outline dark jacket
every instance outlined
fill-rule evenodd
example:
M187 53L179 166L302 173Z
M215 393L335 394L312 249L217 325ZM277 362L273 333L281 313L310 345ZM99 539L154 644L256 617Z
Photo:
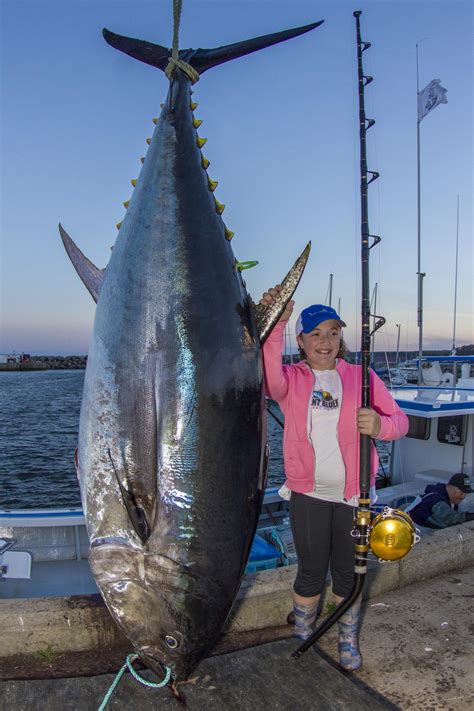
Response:
M440 483L433 485L428 485L425 490L420 503L408 512L413 521L419 525L431 528L440 529L466 522L474 519L474 514L463 511L458 511L457 505L452 505L445 484Z

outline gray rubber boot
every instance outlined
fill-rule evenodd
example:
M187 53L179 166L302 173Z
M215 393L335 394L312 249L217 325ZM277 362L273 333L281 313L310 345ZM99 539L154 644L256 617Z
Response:
M355 603L338 619L338 640L339 662L342 669L349 672L355 671L362 666L362 658L359 649L359 633L361 600L360 594Z
M313 632L313 624L315 621L319 604L319 599L317 602L306 605L295 603L293 609L295 629L294 632L294 636L299 640L304 641L310 637Z

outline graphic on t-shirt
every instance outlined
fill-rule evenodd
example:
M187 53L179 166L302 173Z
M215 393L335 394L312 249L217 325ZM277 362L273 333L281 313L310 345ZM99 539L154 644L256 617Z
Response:
M339 406L339 398L333 398L331 393L325 390L314 390L312 400L312 408L319 409L337 409Z

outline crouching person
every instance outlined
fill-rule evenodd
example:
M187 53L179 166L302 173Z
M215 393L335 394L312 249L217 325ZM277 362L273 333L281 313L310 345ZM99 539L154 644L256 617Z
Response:
M416 524L433 529L441 529L474 520L474 512L464 511L459 511L458 506L468 493L473 493L469 477L461 473L452 476L447 484L441 483L427 486L423 495L420 496L405 510Z

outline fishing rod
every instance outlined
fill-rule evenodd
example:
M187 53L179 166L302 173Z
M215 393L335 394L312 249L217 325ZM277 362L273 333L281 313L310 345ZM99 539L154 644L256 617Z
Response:
M369 233L368 204L368 186L379 177L379 173L367 169L366 132L375 124L375 120L366 118L365 109L365 87L373 81L373 76L364 75L362 59L363 52L370 48L371 43L361 41L360 20L361 10L353 13L356 20L358 72L360 155L361 234L362 299L361 306L362 325L361 342L361 358L362 384L361 403L363 408L370 408L370 375L371 337L385 323L385 319L370 313L369 271L369 250L381 241L380 237ZM367 557L369 550L369 534L371 525L370 500L371 456L371 435L360 434L360 492L356 517L356 526L352 534L356 540L355 549L355 578L352 590L336 609L291 656L296 659L309 649L352 605L362 592L366 577L367 565ZM370 330L370 317L375 319L373 330Z

